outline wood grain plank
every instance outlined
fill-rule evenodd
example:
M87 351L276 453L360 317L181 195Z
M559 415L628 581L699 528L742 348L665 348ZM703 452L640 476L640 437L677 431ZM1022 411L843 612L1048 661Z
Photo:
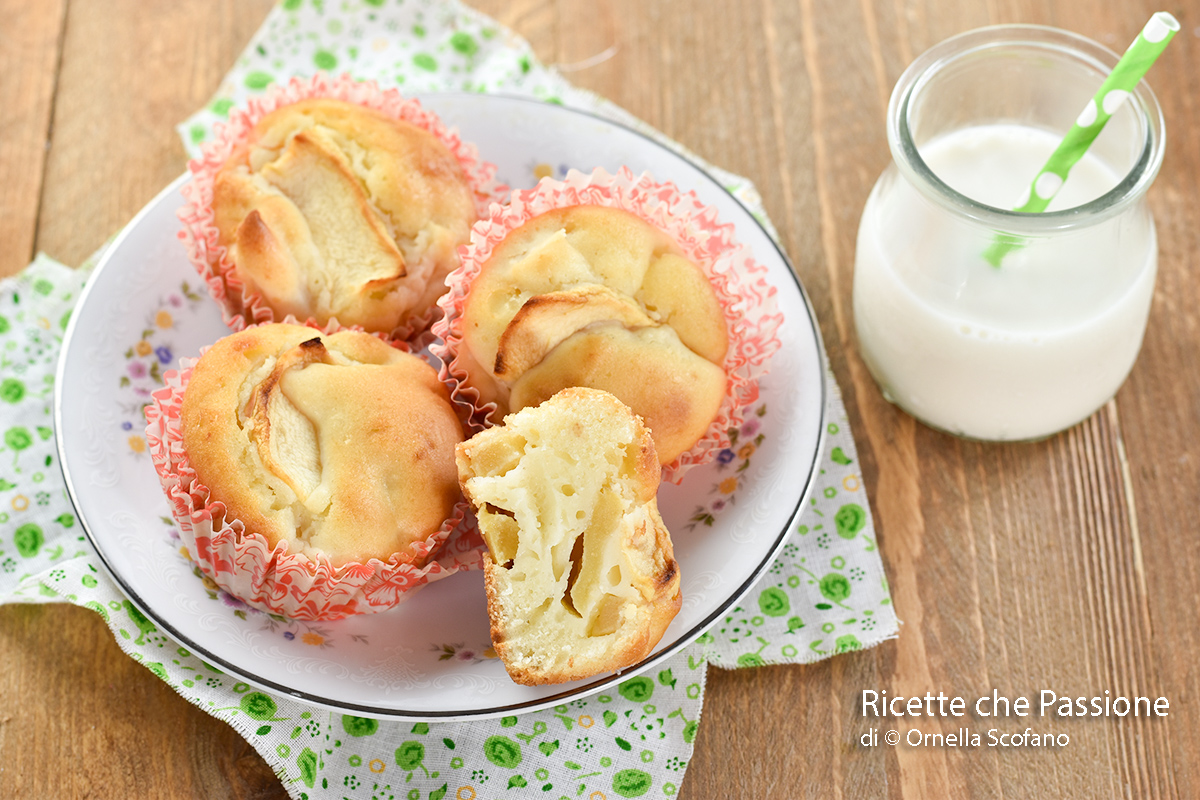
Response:
M1200 494L1200 373L1196 370L1195 349L1200 339L1200 288L1194 275L1200 237L1194 211L1199 201L1196 178L1200 173L1200 138L1189 134L1200 121L1200 42L1194 34L1200 11L1193 2L1169 9L1183 21L1183 27L1148 77L1163 107L1167 133L1167 149L1161 173L1148 195L1159 235L1159 268L1149 324L1139 359L1117 399L1121 429L1128 459L1146 587L1146 602L1155 642L1142 656L1158 669L1161 692L1171 700L1171 716L1147 732L1147 743L1155 748L1149 757L1151 765L1160 751L1176 767L1162 775L1165 796L1194 797L1200 793L1200 773L1183 765L1200 765L1200 732L1196 725L1200 696L1200 556L1200 519L1194 509Z
M64 52L55 100L55 128L46 168L46 187L39 215L37 246L67 264L79 264L186 167L185 153L172 127L205 103L272 4L264 0L197 3L77 0L71 3L64 38Z
M226 797L249 798L287 797L267 765L232 728L191 706L169 687L119 650L108 628L93 611L59 604L43 606L0 606L0 652L4 653L5 674L0 683L0 708L5 709L2 721L0 792L4 797ZM22 696L18 687L39 692L37 697Z
M34 255L38 200L41 192L47 140L50 134L51 114L66 0L31 4L19 0L0 0L0 75L0 163L3 167L3 178L0 182L0 241L6 244L0 252L0 276L13 274L26 266Z

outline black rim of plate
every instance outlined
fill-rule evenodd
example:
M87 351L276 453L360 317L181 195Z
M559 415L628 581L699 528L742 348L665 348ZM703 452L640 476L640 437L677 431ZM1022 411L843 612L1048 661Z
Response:
M828 389L823 360L824 347L811 302L790 261L777 242L741 201L686 154L671 150L642 131L595 113L525 97L496 94L487 97L537 105L567 114L588 117L641 138L654 147L685 162L740 207L750 221L760 229L784 265L804 305L817 350L820 387L819 429L816 446L805 483L786 522L764 558L749 576L717 609L662 651L625 670L555 694L521 703L462 711L408 711L401 709L382 709L298 691L280 683L250 673L198 644L159 616L112 566L97 540L79 503L67 464L62 432L62 392L67 354L74 337L78 315L73 313L66 330L56 371L53 414L57 452L69 498L91 547L105 568L132 603L170 637L198 657L246 683L334 711L384 719L478 720L513 713L529 713L593 694L653 668L697 640L731 608L738 604L760 579L784 546L806 500L810 497L826 442L825 410ZM75 308L83 307L100 275L131 230L166 197L176 192L191 177L187 172L167 186L133 218L111 244L82 291ZM456 93L434 94L418 95L418 99L445 96L469 96Z

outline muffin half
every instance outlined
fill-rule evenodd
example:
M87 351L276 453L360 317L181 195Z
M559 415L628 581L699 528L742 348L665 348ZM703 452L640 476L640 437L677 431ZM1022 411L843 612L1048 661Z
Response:
M484 561L492 643L514 682L529 685L565 682L631 666L649 655L680 608L680 577L670 538L656 507L660 468L649 431L632 411L609 393L587 388L572 388L561 391L539 406L526 408L457 447L458 474L464 493L475 508L480 530L488 548Z

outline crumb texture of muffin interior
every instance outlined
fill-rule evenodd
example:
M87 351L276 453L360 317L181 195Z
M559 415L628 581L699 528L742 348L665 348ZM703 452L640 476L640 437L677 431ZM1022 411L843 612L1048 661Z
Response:
M724 396L726 380L723 364L729 343L725 317L707 277L666 234L630 212L607 207L580 205L546 212L514 230L493 251L472 284L463 310L463 338L470 357L465 360L469 383L479 389L483 402L495 402L503 413L539 404L567 386L586 386L609 391L633 409L651 429L661 463L667 465L699 440L715 417Z
M474 195L456 158L434 135L409 123L390 118L377 111L339 100L315 99L284 106L264 116L216 175L212 208L220 240L239 277L281 318L289 314L324 325L334 316L342 325L357 325L371 331L387 332L430 308L444 289L444 277L458 265L456 246L466 242L475 217Z
M680 577L669 534L658 513L656 501L660 470L652 439L642 421L610 393L586 388L565 389L545 402L507 417L504 424L480 433L457 448L458 473L465 494L473 505L488 552L484 559L493 644L514 682L531 685L570 681L631 666L649 655L680 608Z
M464 437L443 385L429 365L366 334L346 331L326 337L307 327L277 324L248 329L220 340L197 362L185 391L181 415L184 448L198 479L247 531L264 535L272 546L286 540L290 552L327 556L335 566L374 558L410 560L410 548L439 530L460 498L453 449Z

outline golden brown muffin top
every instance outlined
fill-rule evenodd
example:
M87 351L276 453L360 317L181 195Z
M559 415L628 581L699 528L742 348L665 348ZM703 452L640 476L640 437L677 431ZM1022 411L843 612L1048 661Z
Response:
M458 265L456 246L466 242L476 217L473 193L455 156L435 136L418 127L356 104L330 99L310 99L280 108L263 117L218 173L214 182L213 219L239 277L271 307L278 320L289 314L325 325L332 316L344 325L360 325L368 330L386 332L429 309L444 290L444 277Z
M722 366L728 345L727 323L708 278L665 233L633 214L619 209L582 205L548 211L515 229L496 247L472 283L463 310L463 334L469 383L480 390L483 402L496 402L503 413L543 401L564 387L579 385L608 390L634 409L650 426L662 464L670 463L699 440L718 411L727 383Z
M243 521L246 531L263 535L271 546L285 540L292 552L327 555L334 565L396 555L407 561L410 547L438 531L459 498L453 447L463 438L446 389L430 366L368 334L346 331L328 336L305 326L274 324L251 328L219 340L197 362L186 387L181 412L182 444L199 482L211 490L211 502L223 502L231 518Z

